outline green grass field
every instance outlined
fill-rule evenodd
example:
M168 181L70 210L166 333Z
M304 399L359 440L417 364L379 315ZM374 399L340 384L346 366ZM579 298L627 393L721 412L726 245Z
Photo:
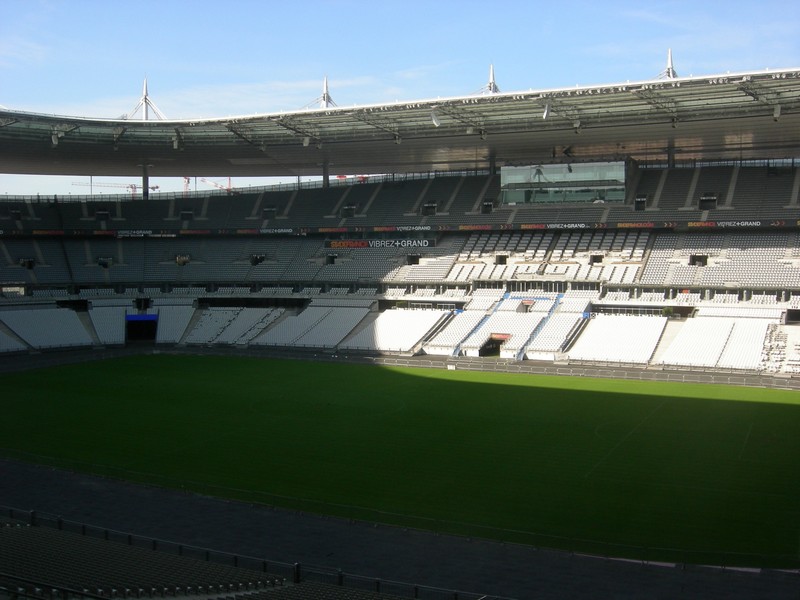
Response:
M5 455L139 481L335 515L572 550L650 559L721 564L800 566L800 394L751 388L535 376L238 358L157 355L38 370L0 376L5 427L0 451Z

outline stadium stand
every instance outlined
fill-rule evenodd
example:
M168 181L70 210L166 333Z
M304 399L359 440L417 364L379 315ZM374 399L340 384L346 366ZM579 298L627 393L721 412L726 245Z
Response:
M183 338L188 326L195 314L195 310L192 304L184 304L166 305L160 305L155 310L158 317L158 325L156 338L156 342L162 344L175 344L180 342Z
M467 172L402 174L400 164L388 164L387 175L329 184L176 195L152 195L146 201L128 198L3 198L0 202L0 353L9 354L126 345L135 318L155 321L154 345L200 353L203 346L233 346L254 354L290 352L302 357L391 354L444 356L439 365L478 364L485 354L511 365L523 360L587 366L647 368L646 374L709 370L774 376L775 381L796 381L800 371L800 170L792 158L773 159L775 148L762 148L764 156L745 160L740 146L708 161L706 152L676 160L675 150L625 160L624 191L615 196L591 180L533 181L534 165L515 200L492 155L487 166L475 151L475 168ZM59 532L8 522L0 527L2 571L105 597L182 595L191 589L202 597L251 598L347 598L365 600L391 596L353 590L344 592L311 580L278 588L261 574L217 571L180 561L150 565L153 552L121 557L108 539L62 543ZM766 78L757 85L744 79L726 92L776 116L784 98L784 120L797 110L788 88L769 96ZM698 108L688 95L675 102L665 88L622 91L663 120ZM570 118L580 132L581 102L607 95L581 89L553 101L553 112ZM571 174L590 161L592 154L573 160L576 147L550 145L535 150ZM392 135L391 147L403 141L392 124L364 113L349 126ZM450 109L445 119L458 122L461 138L476 132L468 101ZM3 136L24 126L35 134L36 116L2 119ZM552 103L536 98L536 123L544 123ZM303 132L287 119L269 126L290 136ZM224 135L259 146L229 122ZM135 580L119 563L142 565ZM37 591L17 588L8 595L37 595ZM725 108L706 120L725 122ZM40 561L32 545L47 548ZM461 162L474 148L460 147ZM55 129L46 127L43 148ZM123 142L135 136L132 125ZM69 136L58 150L68 150Z
M514 311L504 311L498 309L483 321L464 341L461 345L461 350L465 355L475 357L480 356L481 348L491 340L501 341L501 356L515 358L521 349L528 341L541 320L543 315L532 313L518 313Z
M738 319L714 317L705 318L699 317L686 321L671 344L667 347L659 362L663 364L698 367L714 367L749 370L757 370L760 364L767 330L770 321L766 319Z
M273 322L283 314L284 309L280 308L242 308L235 317L213 342L219 344L233 344L244 345L261 333Z
M454 316L440 332L427 342L423 346L426 353L433 355L453 355L456 351L461 341L466 338L485 317L485 314L479 310L469 310L460 312Z
M282 346L291 346L331 314L333 309L329 307L310 307L299 314L287 316L264 334L254 339L252 343L257 345Z
M29 347L22 342L12 333L0 329L0 352L12 352L25 351Z
M324 318L305 334L296 340L293 345L299 347L334 349L369 313L369 308L347 307L335 307L330 310Z
M41 600L56 598L100 599L109 598L177 597L228 600L312 599L323 600L399 600L403 598L451 598L505 600L511 599L366 577L328 568L266 560L126 533L68 520L48 514L3 507L0 516L0 596Z
M581 314L576 313L562 312L549 317L544 325L534 337L526 349L526 358L532 359L551 361L555 360L557 354L563 350L569 335L583 318Z
M199 317L194 323L194 325L184 338L184 343L189 344L208 344L213 343L238 316L242 309L236 308L231 309L227 308L211 307L210 308L199 311Z
M613 315L597 314L589 323L584 331L569 351L569 357L574 360L585 361L598 361L647 364L654 352L666 324L667 319L663 317L643 317L627 315Z
M497 351L502 358L648 363L655 349L649 346L631 354L592 350L596 317L609 310L632 318L644 311L678 310L685 327L670 324L671 351L663 339L656 352L659 366L781 371L787 365L756 359L766 352L762 323L752 323L751 334L728 332L733 340L713 357L693 357L690 340L693 328L711 327L704 317L768 320L781 333L792 329L787 314L800 277L800 233L787 229L748 231L736 229L698 232L627 228L598 230L492 231L431 233L425 219L444 224L450 218L468 216L490 189L498 194L498 178L463 174L451 177L356 185L334 189L244 193L233 198L210 196L154 203L148 211L123 199L104 209L127 227L184 226L177 215L189 213L211 227L279 219L286 225L329 224L344 204L357 199L357 211L339 221L358 220L359 224L400 219L425 242L417 245L340 243L322 236L233 237L229 236L81 238L20 237L0 239L0 273L5 281L17 281L26 292L3 294L3 352L94 345L125 345L125 320L135 299L151 299L151 313L158 318L156 344L221 344L409 353L424 338L422 353L476 356L491 337L508 337ZM784 216L794 204L796 168L777 178L762 167L706 167L690 169L640 169L634 195L650 197L646 211L668 219L695 209L701 190L718 190L718 208L737 218L736 208L754 205ZM90 200L44 208L28 204L21 229L40 224L39 213L59 213L63 225L78 228L98 210ZM551 205L503 208L505 221L561 219ZM320 306L322 298L348 298L379 298L384 304ZM622 330L651 327L653 320L618 319ZM424 319L413 311L385 311L395 304L433 311ZM228 305L194 305L205 298L230 298ZM244 298L263 299L278 306L243 306ZM569 214L577 220L595 218L575 205ZM419 214L425 201L437 207L434 215ZM760 184L776 189L774 197L761 193ZM596 316L584 329L580 313ZM59 323L41 333L39 326L52 320ZM622 207L603 207L606 218ZM27 305L32 297L45 302L35 307ZM711 339L727 335L712 328ZM415 332L406 339L398 331ZM564 353L567 337L573 346Z
M96 303L92 303L89 313L93 325L99 339L100 343L110 345L122 345L126 342L125 319L128 310L124 303L122 306L103 306Z
M340 351L408 352L421 341L423 337L450 313L442 310L388 310L379 314L376 319L339 345Z
M215 594L243 590L255 590L274 586L278 579L265 573L170 554L59 530L6 521L0 527L0 572L14 573L16 581L27 580L46 582L55 587L87 592L102 597L157 595Z
M38 349L88 346L92 344L92 340L88 331L81 321L77 312L64 308L53 308L44 307L33 310L0 310L0 319L17 335L32 347Z

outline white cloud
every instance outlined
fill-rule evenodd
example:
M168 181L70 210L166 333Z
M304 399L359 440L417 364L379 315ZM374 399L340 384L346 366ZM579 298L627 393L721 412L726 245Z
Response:
M48 51L45 46L17 36L0 38L0 67L5 68L10 68L42 63L47 57Z
M393 76L398 79L403 80L414 80L427 79L435 75L445 69L449 65L443 64L436 64L432 65L420 65L413 67L396 71L394 72Z

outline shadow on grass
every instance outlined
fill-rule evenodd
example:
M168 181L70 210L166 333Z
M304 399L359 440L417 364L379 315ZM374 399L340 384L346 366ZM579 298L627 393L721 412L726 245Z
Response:
M143 356L1 376L7 420L15 424L2 442L6 456L128 480L336 516L603 555L676 562L797 567L800 442L795 434L800 424L800 409L758 389L756 401L721 399L726 390L715 387L713 403L703 397L682 396L663 384L609 386L610 382L373 367L349 364L190 356Z

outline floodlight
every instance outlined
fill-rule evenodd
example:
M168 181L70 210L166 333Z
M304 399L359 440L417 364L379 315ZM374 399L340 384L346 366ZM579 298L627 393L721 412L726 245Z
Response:
M441 123L435 110L431 110L431 119L433 126L438 128L441 124Z
M544 110L542 117L543 120L545 120L549 117L550 109L550 103L547 103Z

